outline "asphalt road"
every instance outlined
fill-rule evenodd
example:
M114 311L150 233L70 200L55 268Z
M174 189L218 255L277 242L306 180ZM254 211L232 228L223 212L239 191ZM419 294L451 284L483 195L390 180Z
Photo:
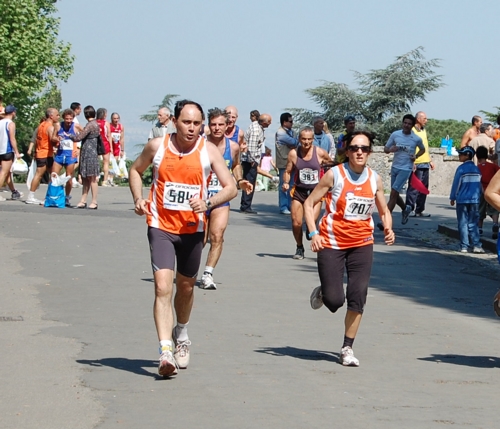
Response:
M256 217L238 213L239 202L234 200L222 258L214 273L218 291L196 289L194 309L189 326L192 357L190 367L168 381L157 376L158 347L152 314L153 292L145 220L134 215L128 188L99 188L99 211L46 209L11 201L0 203L1 282L0 319L1 360L0 428L150 428L154 427L213 428L293 428L326 427L335 424L352 428L426 428L459 427L492 429L498 422L496 385L500 375L500 326L490 304L498 286L499 267L494 256L463 255L453 251L459 243L437 235L437 223L454 223L454 212L443 198L429 198L430 219L411 219L407 226L400 225L400 213L395 213L396 246L384 246L381 233L376 232L375 260L367 306L354 348L362 366L348 369L336 363L342 342L344 309L333 315L324 307L314 312L309 305L309 293L319 284L314 254L306 247L306 260L292 260L295 247L288 217L277 214L277 193L256 193L255 200Z

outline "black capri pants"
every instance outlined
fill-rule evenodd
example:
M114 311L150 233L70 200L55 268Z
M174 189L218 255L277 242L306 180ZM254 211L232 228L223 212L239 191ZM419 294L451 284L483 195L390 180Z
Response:
M336 249L326 248L319 252L317 257L318 271L320 279L323 301L324 305L333 313L343 306L347 298L347 309L356 312L363 313L366 302L368 288L373 260L373 244L341 250ZM344 266L347 272L347 286L345 294L343 286Z

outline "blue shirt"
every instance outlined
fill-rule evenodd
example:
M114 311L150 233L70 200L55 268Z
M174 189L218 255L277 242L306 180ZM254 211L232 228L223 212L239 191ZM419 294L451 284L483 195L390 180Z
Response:
M314 140L313 144L318 147L322 148L324 150L328 153L330 153L331 145L331 141L327 134L326 135L323 131L321 134L314 134Z
M457 168L454 178L450 194L450 200L454 201L458 204L475 204L480 202L480 198L482 193L481 176L479 168L470 160L466 161Z

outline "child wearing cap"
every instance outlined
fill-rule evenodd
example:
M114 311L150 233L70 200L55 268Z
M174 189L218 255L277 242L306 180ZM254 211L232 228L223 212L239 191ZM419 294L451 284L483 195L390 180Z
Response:
M484 253L480 239L478 223L479 219L479 205L482 192L481 179L481 175L479 170L472 160L475 156L475 152L473 148L469 146L465 146L458 151L459 157L459 161L463 163L457 169L454 178L450 194L450 202L451 206L456 206L456 212L460 237L460 252L466 253L471 249L473 253Z

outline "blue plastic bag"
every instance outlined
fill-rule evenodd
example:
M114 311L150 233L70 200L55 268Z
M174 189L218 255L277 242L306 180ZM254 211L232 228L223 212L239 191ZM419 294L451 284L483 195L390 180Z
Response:
M49 183L45 199L44 207L52 207L65 209L65 193L64 186L56 186L51 183Z
M447 135L446 138L442 138L441 144L441 148L446 148L447 152L447 155L452 155L453 141L453 139L451 139L450 140L449 135Z

